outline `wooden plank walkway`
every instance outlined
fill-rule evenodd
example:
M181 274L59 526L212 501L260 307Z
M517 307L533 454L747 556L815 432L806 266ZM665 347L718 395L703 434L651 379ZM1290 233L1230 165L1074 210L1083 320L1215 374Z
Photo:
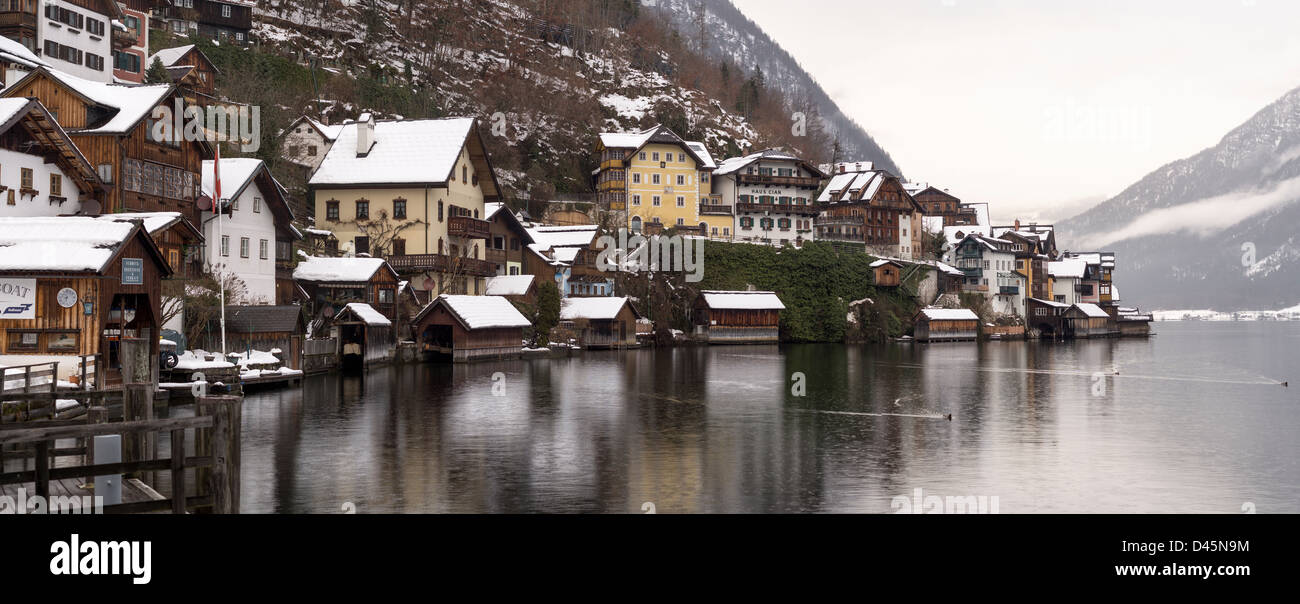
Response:
M49 483L50 497L94 497L93 480L84 481L77 479L50 479ZM124 479L122 486L122 503L135 503L165 500L163 496L137 479ZM36 489L33 482L0 485L0 496L12 497L16 503L19 498L19 490L23 489L28 500L36 496Z

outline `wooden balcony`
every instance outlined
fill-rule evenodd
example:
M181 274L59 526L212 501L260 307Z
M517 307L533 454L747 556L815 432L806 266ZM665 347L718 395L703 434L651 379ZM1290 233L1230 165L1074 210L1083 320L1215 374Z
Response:
M804 177L782 176L771 175L737 174L738 183L744 185L765 185L788 186L805 187L814 189L820 186L820 179L813 177Z
M454 257L443 254L413 254L409 255L389 256L387 260L394 270L402 274L429 272L451 274L462 274L467 276L486 277L495 275L495 264L488 261L464 257Z
M453 237L462 237L474 239L488 239L490 236L490 225L489 221L474 218L470 216L451 216L448 221L448 234Z
M712 204L699 204L699 214L704 215L724 215L728 216L732 215L732 209L730 205Z
M738 202L736 205L736 212L757 212L780 213L787 213L810 216L815 216L820 212L820 208L815 205L799 205L745 202Z
M486 250L485 256L488 262L499 264L505 264L507 261L507 250L490 248Z
M864 220L860 217L856 216L826 216L816 218L813 223L817 226L856 226L860 227L865 226Z
M36 14L26 12L18 10L4 10L0 12L0 28L31 28L33 31L37 27L38 19Z

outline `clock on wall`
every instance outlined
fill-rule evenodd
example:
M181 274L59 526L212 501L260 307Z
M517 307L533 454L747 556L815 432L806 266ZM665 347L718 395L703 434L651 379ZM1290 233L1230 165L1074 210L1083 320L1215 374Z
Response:
M56 298L58 304L64 308L70 308L78 303L78 295L76 291L71 288L67 288L65 287L58 291Z

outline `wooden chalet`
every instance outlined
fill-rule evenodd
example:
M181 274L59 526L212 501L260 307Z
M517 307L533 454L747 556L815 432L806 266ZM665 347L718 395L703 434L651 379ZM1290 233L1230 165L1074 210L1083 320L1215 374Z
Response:
M496 275L519 275L525 273L524 263L528 245L534 243L533 238L526 227L521 223L510 208L501 202L485 203L485 216L490 225L485 259L496 266Z
M524 273L534 275L541 279L553 279L559 288L562 296L608 296L613 294L613 279L610 272L600 270L597 260L602 250L598 248L599 227L595 225L579 225L575 226L535 226L527 229L534 242L527 246L528 250L524 258Z
M97 217L102 220L115 221L140 220L163 254L172 272L170 279L183 280L195 278L203 272L202 244L205 238L195 225L180 212L124 212L122 213L102 214Z
M180 93L174 85L133 86L93 82L41 67L0 92L1 96L36 98L52 113L107 187L102 206L102 213L129 211L156 212L174 211L181 213L195 225L199 224L198 201L201 183L201 162L213 156L210 145L202 138L192 141L171 132L173 128L165 124L158 127L164 134L161 142L152 135L154 120L150 117L155 107L164 106L171 112L175 112Z
M295 305L237 305L226 307L226 348L233 352L280 350L285 366L294 369L301 369L302 342L306 332L306 323L302 307ZM202 350L221 350L221 336L219 320L213 319L199 346Z
M344 369L353 368L358 369L390 361L394 355L396 342L393 322L369 304L354 302L343 306L333 318L330 330L331 334L338 344L341 362Z
M694 316L695 336L712 344L775 343L779 340L779 324L780 312L786 308L776 294L769 291L702 291L695 303L693 312Z
M437 296L416 318L413 327L418 347L425 359L458 362L488 359L516 358L521 354L524 332L532 324L506 298L497 296L444 295Z
M917 342L931 342L976 340L978 336L980 319L973 311L966 309L925 308L920 310L914 318L914 326L913 337Z
M873 269L873 283L879 287L899 287L902 283L901 278L905 265L898 261L887 259L881 259L871 263L870 267Z
M6 201L0 207L0 215L38 216L80 213L87 209L97 211L106 190L94 168L76 146L51 113L37 99L8 98L0 100L0 167L8 166L8 170L0 174L0 193ZM31 168L35 164L42 168Z
M897 177L884 170L867 169L859 172L841 172L834 175L818 199L822 206L821 215L815 220L816 239L863 244L868 253L907 259L920 254L920 220L923 210Z
M642 317L627 297L594 297L592 298L566 298L562 300L559 325L572 331L576 336L579 346L588 349L630 348L637 346L636 322Z
M203 99L212 99L214 94L215 79L221 73L212 62L196 45L191 44L183 46L158 50L148 60L147 70L156 58L162 64L172 78L173 83L185 90L187 101L191 104L206 105Z
M488 278L487 282L486 295L493 296L502 296L513 302L529 305L535 304L537 292L537 281L535 276L530 274L523 275L507 275Z
M350 303L363 303L369 305L392 322L398 320L397 290L399 286L398 274L381 258L352 258L348 257L332 258L308 257L302 259L294 270L293 277L309 298L313 321L320 321L336 315L342 307Z
M172 273L162 253L140 222L99 220L91 217L0 217L0 351L7 355L67 355L72 363L77 355L98 355L96 365L104 370L109 383L120 378L120 345L122 338L138 338L148 343L151 359L158 358L161 309L161 282Z
M953 226L957 224L957 219L962 205L960 199L944 190L939 189L927 183L905 183L905 189L912 195L927 217L932 216L942 217L942 226Z

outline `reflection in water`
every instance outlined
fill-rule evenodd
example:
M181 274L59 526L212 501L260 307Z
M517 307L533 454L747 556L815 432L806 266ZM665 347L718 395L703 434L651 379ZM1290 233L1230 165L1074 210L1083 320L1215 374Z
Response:
M927 494L999 496L1001 512L1237 512L1249 500L1261 511L1300 512L1294 389L1280 388L1275 381L1299 375L1292 351L1300 324L1159 324L1160 337L1142 340L862 346L824 345L698 347L588 353L568 359L393 367L358 376L330 375L307 379L303 388L252 395L245 401L242 504L244 511L336 513L349 501L365 512L640 512L643 501L664 512L891 512L890 499L922 487ZM805 397L792 393L796 372L804 374Z

